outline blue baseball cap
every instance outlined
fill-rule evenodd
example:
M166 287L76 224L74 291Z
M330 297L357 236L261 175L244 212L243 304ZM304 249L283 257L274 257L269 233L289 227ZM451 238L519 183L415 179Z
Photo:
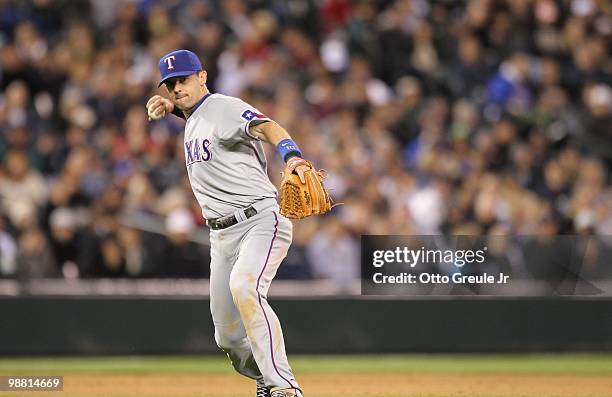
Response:
M180 49L169 53L161 57L158 66L161 76L161 80L157 87L162 85L169 78L180 76L187 76L198 72L203 69L200 61L196 54L188 50Z

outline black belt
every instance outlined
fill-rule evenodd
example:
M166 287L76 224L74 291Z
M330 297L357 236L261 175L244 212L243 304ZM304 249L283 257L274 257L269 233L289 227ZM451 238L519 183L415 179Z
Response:
M210 228L213 230L225 229L226 228L235 225L240 221L234 215L208 220L207 222ZM247 219L257 214L257 210L251 206L243 210Z

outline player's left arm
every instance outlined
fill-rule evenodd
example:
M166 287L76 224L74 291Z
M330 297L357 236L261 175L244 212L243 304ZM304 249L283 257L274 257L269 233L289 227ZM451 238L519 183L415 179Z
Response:
M269 143L275 146L277 146L279 142L285 139L291 139L290 134L281 126L275 122L271 121L261 121L263 122L256 123L252 122L249 127L249 134L254 137L258 139Z
M304 173L310 169L309 163L302 158L302 154L297 145L292 139L289 133L281 126L275 122L271 121L265 121L258 123L251 123L248 130L249 134L255 138L269 143L276 147L280 155L287 164L288 169L297 173L303 183L305 183Z

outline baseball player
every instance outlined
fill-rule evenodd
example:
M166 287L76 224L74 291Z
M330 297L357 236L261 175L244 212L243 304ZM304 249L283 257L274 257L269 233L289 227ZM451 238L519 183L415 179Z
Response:
M302 396L301 388L295 379L287 359L280 322L267 300L269 286L290 245L292 237L292 223L280 214L276 199L277 191L267 175L263 141L274 145L290 171L297 173L304 184L304 173L311 169L310 163L301 158L300 150L287 131L252 106L238 98L210 92L207 87L207 73L194 53L187 50L177 50L162 56L158 65L161 76L160 86L165 85L170 99L155 94L146 105L150 120L157 120L171 113L186 120L184 138L184 149L187 171L191 186L210 228L211 259L210 270L210 307L214 324L216 344L228 355L235 371L257 381L257 397L285 397Z

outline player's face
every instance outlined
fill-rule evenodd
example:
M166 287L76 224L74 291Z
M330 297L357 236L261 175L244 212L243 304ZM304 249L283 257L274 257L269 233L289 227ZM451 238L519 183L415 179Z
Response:
M205 71L187 76L181 76L168 79L165 83L170 98L176 107L180 110L188 110L195 106L196 104L206 92L205 85Z

